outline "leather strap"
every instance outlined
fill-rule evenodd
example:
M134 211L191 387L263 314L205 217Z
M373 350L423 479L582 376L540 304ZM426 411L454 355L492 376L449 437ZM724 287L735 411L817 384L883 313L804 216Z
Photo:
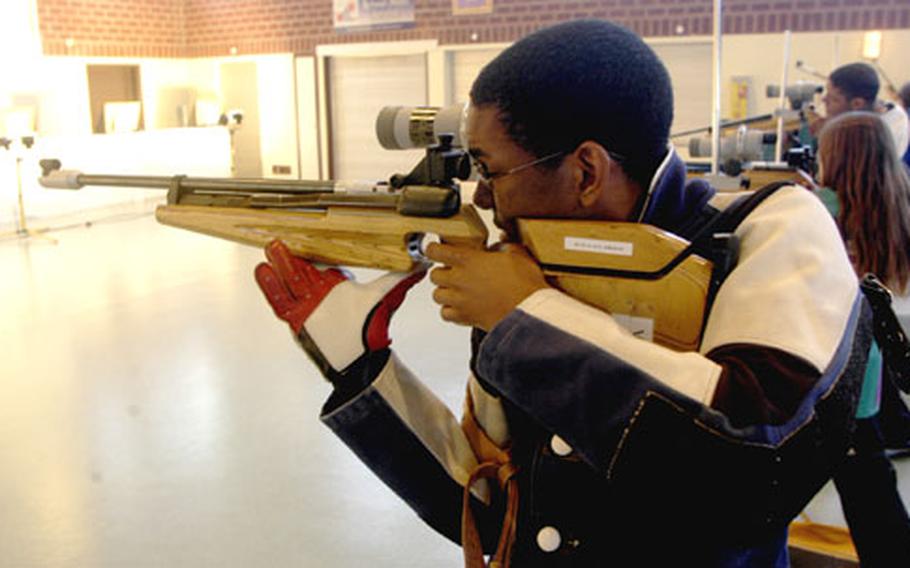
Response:
M462 427L475 453L482 461L471 474L463 492L462 523L461 539L466 568L509 568L513 545L515 540L519 499L518 485L516 477L518 470L512 463L508 449L499 448L486 434L476 420L471 395L467 393L462 421ZM471 489L479 480L490 480L495 479L499 488L506 493L507 501L500 535L496 552L490 560L489 566L485 563L482 544L471 509Z
M517 470L511 463L499 464L492 462L486 462L479 465L471 475L463 495L462 526L462 544L466 568L509 568L511 560L511 555L516 533L517 517L519 498L517 481L515 477ZM496 552L490 560L489 565L485 564L482 545L472 513L471 506L470 488L480 479L498 479L501 488L507 493L507 504Z
M479 462L490 462L505 463L510 461L510 454L508 448L504 449L499 447L486 433L477 421L470 389L466 394L461 425L464 432Z

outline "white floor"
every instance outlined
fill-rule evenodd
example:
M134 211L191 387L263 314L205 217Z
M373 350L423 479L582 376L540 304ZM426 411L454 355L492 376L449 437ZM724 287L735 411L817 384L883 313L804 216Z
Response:
M53 233L56 245L39 240L0 239L0 567L339 567L460 566L460 550L429 530L381 484L316 420L329 389L263 301L251 275L261 251L161 226L150 215ZM415 370L458 412L467 360L467 330L439 322L426 281L413 291L392 326L396 348ZM815 521L842 524L836 494L828 487L808 509ZM898 463L904 495L910 495L910 459Z

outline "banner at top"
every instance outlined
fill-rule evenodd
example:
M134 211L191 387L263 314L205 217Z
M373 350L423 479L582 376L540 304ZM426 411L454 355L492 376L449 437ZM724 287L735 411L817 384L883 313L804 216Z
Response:
M365 30L413 26L415 22L415 0L333 0L333 18L334 28L338 31Z

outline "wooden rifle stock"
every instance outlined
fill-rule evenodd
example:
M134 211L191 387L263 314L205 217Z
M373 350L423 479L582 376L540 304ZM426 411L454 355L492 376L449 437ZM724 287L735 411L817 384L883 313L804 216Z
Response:
M662 270L679 257L690 242L651 225L617 222L533 219L519 220L520 238L554 284L571 296L611 314L635 335L680 351L693 351L699 346L713 266L711 262L695 254L683 257L680 263L664 274Z
M77 189L85 185L153 187L168 189L168 204L157 207L156 218L161 223L261 248L274 239L282 239L296 255L322 263L402 271L412 270L421 259L415 249L424 235L438 235L443 242L480 248L486 245L488 230L472 205L462 205L439 187L405 187L393 193L383 186L372 192L333 193L332 182L303 182L304 189L294 189L300 184L270 180L246 180L119 176L95 176L44 168L43 186ZM550 282L575 298L609 313L638 336L680 351L696 350L700 340L713 264L697 255L688 255L670 269L660 274L690 244L683 239L649 225L598 221L523 219L518 222L522 242L541 265Z
M487 241L487 229L472 206L462 206L458 214L443 218L406 216L389 209L375 209L360 207L331 206L322 211L302 211L174 205L166 205L156 209L156 219L162 223L246 244L263 247L273 239L283 240L294 253L307 259L328 264L364 267L403 272L413 269L417 262L414 249L425 234L434 234L453 244L482 248Z
M694 350L699 343L712 265L701 257L691 255L665 277L651 280L605 274L610 271L655 272L668 263L688 245L687 241L652 226L642 224L533 219L519 221L522 242L541 265L552 283L573 297L618 316L624 325L643 337L678 350ZM447 218L409 217L392 211L350 207L329 207L325 212L308 212L179 206L159 206L155 217L162 223L238 242L262 247L273 239L282 239L295 254L308 259L335 265L357 266L404 272L414 268L415 260L409 253L409 242L425 234L437 234L443 242L479 248L488 240L486 228L473 206L464 204L458 214Z

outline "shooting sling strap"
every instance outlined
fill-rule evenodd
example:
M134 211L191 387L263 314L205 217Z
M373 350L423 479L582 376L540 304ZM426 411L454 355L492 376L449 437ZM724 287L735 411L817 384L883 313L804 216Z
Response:
M465 406L462 421L462 428L478 458L479 464L471 474L463 493L461 539L466 568L481 568L485 567L482 542L476 526L471 508L471 490L477 482L483 479L496 482L500 490L506 493L506 508L496 552L490 559L489 568L509 568L512 549L515 540L518 508L518 500L517 467L512 463L509 448L501 449L488 437L476 420L471 395L469 389L465 398Z
M509 568L512 550L516 535L519 499L517 477L518 467L512 462L509 448L500 448L488 437L476 419L471 395L469 390L465 398L465 405L461 426L480 463L471 474L463 492L461 539L466 568ZM763 201L780 188L792 184L785 182L775 182L737 200L721 211L707 204L694 225L690 244L669 264L675 264L690 254L698 254L711 260L714 264L705 313L706 319L713 298L725 278L736 264L738 248L737 241L731 236L738 225ZM483 547L471 508L471 490L480 479L495 482L500 490L506 494L506 505L497 548L488 565L484 561Z

